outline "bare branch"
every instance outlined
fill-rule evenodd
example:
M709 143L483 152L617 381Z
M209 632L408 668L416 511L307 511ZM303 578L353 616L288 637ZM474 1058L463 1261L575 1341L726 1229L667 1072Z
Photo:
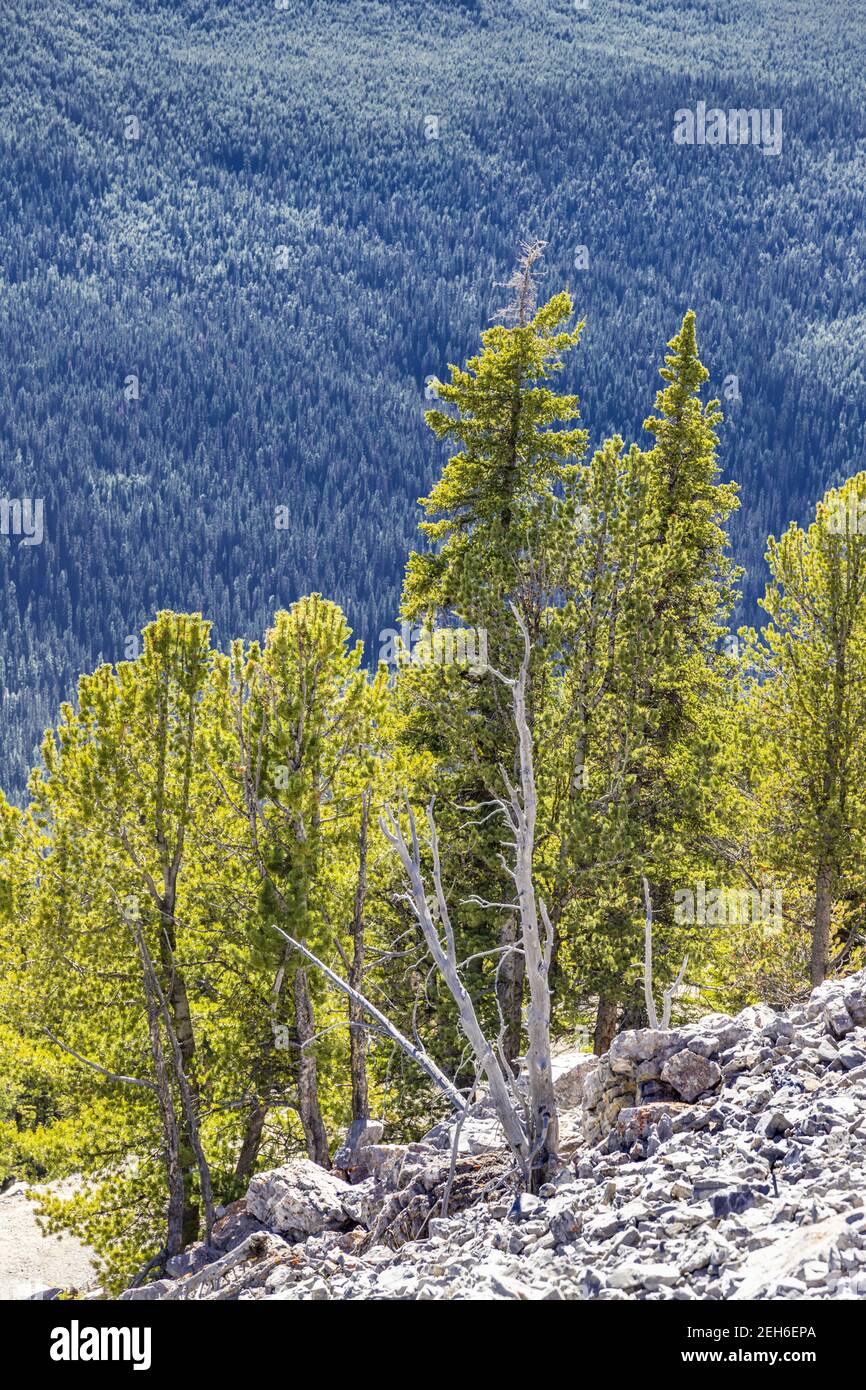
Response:
M464 1098L453 1084L437 1066L425 1051L405 1037L376 1006L339 976L307 947L288 934L274 923L272 928L291 946L320 970L338 988L357 1003L376 1020L386 1034L409 1056L416 1061L448 1098L457 1110L462 1111L465 1107Z
M48 1027L43 1026L43 1030L52 1042L81 1063L96 1071L112 1082L126 1084L144 1088L157 1092L156 1084L147 1080L113 1072L93 1061L83 1056L70 1046L57 1037Z

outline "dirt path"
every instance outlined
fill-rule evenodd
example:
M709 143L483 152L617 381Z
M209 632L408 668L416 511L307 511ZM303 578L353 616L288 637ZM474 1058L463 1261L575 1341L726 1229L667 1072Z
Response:
M32 1204L25 1196L26 1184L15 1184L0 1195L0 1300L24 1299L47 1287L83 1288L96 1282L88 1251L75 1237L65 1235L44 1237L39 1229ZM62 1193L74 1191L74 1182L51 1184L51 1190Z

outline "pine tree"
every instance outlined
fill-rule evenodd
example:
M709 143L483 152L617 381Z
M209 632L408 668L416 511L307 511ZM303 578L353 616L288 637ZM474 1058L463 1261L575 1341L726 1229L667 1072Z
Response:
M772 578L762 603L771 620L753 646L757 673L752 696L765 777L761 788L766 827L781 860L809 875L813 891L810 975L813 986L822 983L829 969L835 906L842 896L846 875L861 877L866 809L862 791L866 774L866 747L862 737L866 705L866 473L859 473L840 488L828 491L807 531L792 523L779 540L770 536L767 556Z
M516 297L501 316L515 322L495 325L482 333L482 352L468 360L465 368L450 366L450 383L437 385L438 399L455 410L430 409L425 418L439 440L458 445L429 496L420 500L428 518L420 524L433 549L409 556L403 596L403 613L411 620L454 614L476 622L476 614L498 615L507 631L507 614L502 614L502 600L520 590L520 557L541 499L550 497L573 478L588 437L583 428L553 428L580 418L577 396L557 394L549 383L563 370L562 356L578 344L584 322L568 328L574 309L568 293L557 294L541 308L536 310L534 268L544 246L540 242L526 244L510 285Z
M681 942L667 948L674 885L688 857L686 847L701 844L703 816L719 790L720 767L707 756L723 686L724 663L717 650L736 575L726 555L725 520L736 503L735 488L720 483L716 449L717 401L702 405L698 394L708 374L697 357L694 314L688 313L670 346L654 416L645 421L657 444L646 452L613 438L592 459L579 482L580 534L559 546L568 559L557 587L564 600L549 628L555 667L563 672L548 713L556 850L550 861L552 915L558 931L557 962L575 988L598 993L596 1049L605 1050L615 1029L617 1005L639 999L643 909L640 878L652 875L658 964L673 979L682 955Z
M570 326L574 311L569 295L562 292L537 309L534 271L544 246L537 241L526 245L509 286L515 297L501 315L506 321L483 332L481 353L469 359L464 369L450 366L450 382L437 388L444 407L427 412L427 421L439 439L458 446L429 496L421 501L428 518L420 525L432 549L409 556L403 598L403 616L430 629L456 623L486 648L490 664L513 676L521 660L521 643L508 607L513 601L526 624L536 651L548 597L545 538L550 513L574 488L587 439L586 431L572 423L580 417L576 395L556 393L552 383L563 368L563 356L578 344L583 323ZM407 745L432 752L439 762L440 794L454 806L479 803L501 791L503 765L516 775L517 747L509 705L490 672L431 664L405 668L401 680ZM502 959L492 967L489 958L478 965L476 985L482 995L493 981L505 1022L505 1052L512 1061L520 1049L523 959L514 946L518 931L516 913L504 913L497 938ZM499 866L499 828L489 824L459 828L460 817L443 826L443 843L463 845L460 874L470 896L502 901L509 885ZM467 947L490 948L489 917L464 904L457 921L468 930ZM528 700L532 720L541 702L539 659L534 656Z
M330 1148L320 1095L319 1056L325 1051L316 1042L315 994L320 984L310 978L305 963L287 949L273 929L275 924L323 954L336 946L348 915L341 905L336 923L331 916L330 883L348 844L359 843L365 789L374 774L374 723L383 688L381 676L369 685L361 665L362 648L349 648L350 631L339 608L315 594L278 613L263 645L235 643L231 657L219 660L216 684L221 711L215 726L225 731L216 752L218 764L228 770L223 779L223 811L230 814L226 834L240 849L246 871L258 884L258 900L248 928L258 960L274 979L271 994L274 1022L292 1024L297 1065L298 1110L310 1158L330 1167ZM270 1047L266 1047L256 1077L257 1104L243 1148L253 1162L272 1086Z

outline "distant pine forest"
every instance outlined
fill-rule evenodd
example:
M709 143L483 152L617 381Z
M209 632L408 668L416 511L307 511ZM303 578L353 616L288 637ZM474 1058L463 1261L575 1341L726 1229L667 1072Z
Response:
M84 671L136 655L137 634L160 608L203 612L218 643L261 636L278 609L315 590L341 606L372 664L384 630L395 626L407 550L418 544L418 501L440 474L447 452L424 422L439 379L471 352L509 295L504 286L523 238L544 240L540 297L567 288L586 327L559 384L577 394L592 448L616 431L644 447L665 344L688 310L695 310L710 389L724 410L719 461L742 498L730 527L734 559L744 567L739 614L757 620L767 536L810 517L822 492L866 466L866 86L856 10L835 0L634 0L446 1L380 4L354 0L159 3L155 0L8 0L0 17L4 88L0 116L0 786L19 802L43 732ZM673 139L697 108L778 113L779 148Z

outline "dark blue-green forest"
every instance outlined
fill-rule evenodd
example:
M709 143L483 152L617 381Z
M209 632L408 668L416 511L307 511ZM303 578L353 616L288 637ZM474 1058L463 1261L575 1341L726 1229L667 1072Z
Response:
M131 655L130 639L159 607L204 611L220 640L261 634L275 609L314 589L341 603L372 657L397 608L407 549L416 541L417 501L441 470L444 454L424 422L427 381L470 354L498 307L522 237L545 239L541 293L568 288L587 327L561 386L577 391L593 444L614 432L643 443L666 344L690 306L697 314L700 352L726 413L720 457L742 490L731 546L744 569L742 615L756 617L766 536L807 517L824 487L866 466L866 96L864 0L429 0L383 4L359 0L98 0L4 0L0 38L0 499L45 499L42 543L15 534L13 509L0 540L0 784L19 795L42 734L83 669ZM675 112L698 107L781 112L782 146L674 142Z

